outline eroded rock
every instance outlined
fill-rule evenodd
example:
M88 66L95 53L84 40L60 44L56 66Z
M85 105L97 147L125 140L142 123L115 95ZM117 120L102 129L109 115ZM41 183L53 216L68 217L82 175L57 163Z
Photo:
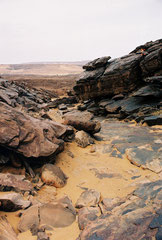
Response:
M16 175L8 173L0 173L0 189L5 189L10 190L14 189L16 191L27 191L31 192L33 189L33 187L31 183L27 180L25 180L25 176L21 175Z
M4 103L0 102L0 144L8 148L11 148L17 152L22 154L26 157L38 157L49 156L53 154L57 153L63 149L63 140L59 139L73 132L72 129L67 126L48 120L42 120L31 117L28 115L12 108Z
M42 181L46 183L48 185L52 185L57 188L59 188L64 187L67 181L67 177L60 168L52 164L47 164L43 166L41 176Z
M89 189L91 190L84 191L80 196L76 203L75 207L77 208L88 207L96 207L98 204L100 200L100 196L101 197L99 192L95 191L97 190Z
M89 133L93 134L99 132L101 127L99 122L98 121L94 121L92 120L93 116L94 115L87 111L82 112L80 111L74 110L74 111L67 113L64 116L64 123L72 126L78 130L82 130Z
M20 194L18 193L2 193L4 194L0 194L0 210L9 212L11 211L15 211L21 209L25 209L29 207L31 203L30 201L24 200Z
M87 133L83 131L78 131L75 135L75 140L78 146L85 148L86 147L89 145L93 144L94 142L93 138Z

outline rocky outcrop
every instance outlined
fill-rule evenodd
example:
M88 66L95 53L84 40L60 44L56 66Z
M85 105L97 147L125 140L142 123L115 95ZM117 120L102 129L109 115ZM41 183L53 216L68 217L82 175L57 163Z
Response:
M72 133L74 131L70 127L48 120L43 120L34 118L11 107L4 103L0 102L0 145L6 147L4 148L9 148L27 157L38 157L49 156L55 153L60 152L63 148L63 140L59 139L67 135Z
M4 102L13 107L23 106L29 110L35 111L39 109L41 109L42 104L49 102L51 96L46 92L42 92L44 91L34 89L30 89L23 84L19 84L15 82L11 81L8 81L0 77L0 101Z
M131 92L135 89L144 84L143 80L147 77L158 76L162 75L162 41L161 39L154 42L149 42L143 45L138 47L128 55L109 61L109 57L101 58L95 60L82 67L87 70L81 75L76 84L74 90L77 96L82 100L95 98L100 97L111 97L120 93L127 94Z
M134 192L125 199L120 199L114 204L109 205L108 210L104 200L100 206L101 210L105 212L98 217L94 213L90 215L90 213L85 212L84 217L87 215L86 221L89 222L85 225L81 224L82 229L84 228L78 239L81 240L101 239L104 240L119 239L123 240L136 239L153 239L151 238L160 239L162 238L161 231L161 194L162 194L161 187L162 181L155 181L157 182L146 183L137 188Z

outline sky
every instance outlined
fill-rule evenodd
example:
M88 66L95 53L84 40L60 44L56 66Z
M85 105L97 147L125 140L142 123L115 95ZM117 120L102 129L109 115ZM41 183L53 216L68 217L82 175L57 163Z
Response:
M162 38L162 0L0 0L0 64L11 63L39 62L70 61L92 60L96 58L104 56L119 57L128 53L137 46L149 41Z

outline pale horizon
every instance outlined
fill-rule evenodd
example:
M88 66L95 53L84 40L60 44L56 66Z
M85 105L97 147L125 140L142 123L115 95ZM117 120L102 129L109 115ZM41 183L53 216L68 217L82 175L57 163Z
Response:
M0 29L1 33L0 44L0 64L14 64L42 62L72 62L92 60L96 58L104 56L119 57L128 53L139 45L162 38L162 30L160 25L162 21L162 0L99 0L81 0L83 1L71 0L67 1L63 0L0 0L0 7L1 11L0 18Z

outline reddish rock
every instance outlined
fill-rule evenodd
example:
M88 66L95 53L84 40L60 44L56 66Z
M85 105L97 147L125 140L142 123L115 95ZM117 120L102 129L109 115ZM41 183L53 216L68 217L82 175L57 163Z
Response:
M71 128L67 126L48 120L42 120L31 117L28 115L12 108L4 103L0 102L0 144L6 147L14 150L19 153L23 154L26 157L38 157L49 156L53 154L57 153L63 149L63 141L59 138L62 138L67 135L73 132Z

